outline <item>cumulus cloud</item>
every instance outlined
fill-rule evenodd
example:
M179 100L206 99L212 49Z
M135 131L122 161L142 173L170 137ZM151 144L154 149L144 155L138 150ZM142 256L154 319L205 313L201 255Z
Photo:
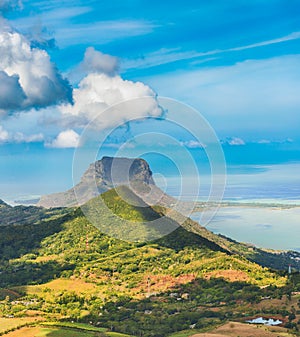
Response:
M155 92L149 87L141 82L135 82L123 79L120 75L114 74L117 69L117 59L113 57L98 52L93 49L88 48L84 59L83 64L87 64L90 58L92 61L89 67L90 73L80 81L78 88L73 90L73 94L74 104L63 105L61 108L62 118L62 124L69 127L85 127L89 122L93 121L93 127L99 130L117 126L121 123L124 124L134 119L150 117L158 117L162 115L162 110L157 101ZM140 99L139 102L133 101L135 99ZM115 105L122 102L120 106Z
M36 48L48 50L48 49L52 49L56 47L56 41L54 37L52 35L53 33L46 28L48 27L43 26L41 20L38 20L38 21L34 23L30 30L26 33L26 36L30 42L32 48Z
M0 53L1 57L0 62L0 113L3 115L15 111L33 108L39 108L72 101L72 90L67 80L63 79L61 75L51 61L49 55L43 50L31 47L29 41L22 35L14 31L6 25L0 27Z
M57 148L76 148L79 144L80 136L73 130L72 129L68 129L68 130L63 131L60 133L58 135L51 143L47 144L48 147Z
M66 84L50 61L47 53L43 50L32 48L25 37L13 31L0 29L0 54L4 56L0 60L0 115L10 115L15 111L19 111L18 115L10 116L6 122L10 123L15 116L26 120L26 125L31 122L46 126L52 124L64 129L52 142L44 143L49 147L61 148L78 146L80 136L72 129L80 129L89 125L98 130L127 125L130 121L150 117L160 117L164 112L157 101L156 93L148 86L141 82L135 82L123 79L118 73L118 58L101 53L92 48L87 48L83 62L78 66L87 74L72 91L72 102L61 102L67 98L71 100L69 93L70 87L61 85ZM15 134L9 137L10 141L19 142L25 142L29 139L21 133ZM36 108L52 105L57 104L54 108L43 109L38 118L35 114ZM43 135L37 134L32 138L38 141L44 139ZM26 116L31 116L29 120Z
M50 123L65 129L50 143L45 143L46 146L61 148L79 146L79 136L73 129L83 128L92 122L93 127L98 130L127 125L132 120L161 116L163 112L157 101L156 94L150 87L141 82L135 82L123 79L118 73L119 67L119 58L98 51L91 47L87 48L83 60L76 69L84 77L78 84L76 89L72 88L67 80L63 78L45 50L49 47L48 34L40 24L31 36L27 37L14 30L1 14L22 5L18 0L0 0L0 115L6 117L8 125L15 116L24 116L34 112L34 124L46 126ZM1 128L1 141L21 142L44 141L44 134L35 134L28 136L13 127L9 128L14 131L8 132ZM36 109L43 109L41 114L35 115ZM135 99L140 99L138 103L131 104ZM54 109L48 108L55 105Z
M26 98L26 96L19 82L19 75L13 75L9 76L6 72L0 70L0 110L2 112L15 109L22 105Z
M232 138L228 138L225 143L232 146L237 146L244 145L246 144L244 140L240 138L236 137L230 137Z
M109 75L115 75L118 71L119 67L119 63L118 58L95 50L93 47L88 47L90 48L87 48L85 53L83 62L81 64L82 69L88 72L89 73L103 73Z

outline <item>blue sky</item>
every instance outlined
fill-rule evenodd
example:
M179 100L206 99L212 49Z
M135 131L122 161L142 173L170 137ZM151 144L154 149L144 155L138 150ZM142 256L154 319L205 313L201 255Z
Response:
M141 117L160 118L168 113L156 103L156 95L169 97L193 107L205 117L215 131L223 147L228 166L241 165L265 165L298 162L300 158L300 19L300 5L298 0L214 1L85 1L29 0L17 1L1 0L0 5L0 121L0 183L3 195L14 194L40 194L70 187L72 180L72 161L74 149L78 144L82 130L93 120L99 133L108 128L115 128L123 121L123 128L107 141L107 147L104 154L109 153L131 135L155 129L160 132L168 132L193 153L197 151L196 140L188 133L182 133L162 122L146 121L135 126L130 120ZM94 118L98 111L126 99L148 96L152 99L137 112L122 110L121 114L111 111L95 122ZM153 159L154 170L159 170L159 164Z

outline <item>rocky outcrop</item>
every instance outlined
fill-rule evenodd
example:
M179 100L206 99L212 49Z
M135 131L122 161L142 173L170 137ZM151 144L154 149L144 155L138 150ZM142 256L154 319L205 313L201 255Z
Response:
M137 159L123 158L103 157L102 159L92 163L82 177L79 183L68 191L42 196L37 205L48 208L57 207L68 207L81 205L100 194L112 188L122 185L132 186L130 185L149 187L155 185L149 165L145 160L139 158Z

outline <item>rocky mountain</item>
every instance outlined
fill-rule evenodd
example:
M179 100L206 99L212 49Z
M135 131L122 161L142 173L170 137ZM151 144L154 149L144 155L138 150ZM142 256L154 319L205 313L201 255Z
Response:
M81 205L87 202L87 201L108 190L121 185L130 185L132 189L134 185L141 193L144 188L150 187L155 189L156 194L161 194L160 190L156 188L149 165L145 160L141 159L103 157L102 159L92 163L83 175L79 183L68 191L42 196L37 205L48 208L57 207L68 207Z
M266 267L283 270L287 270L289 264L296 269L300 269L300 254L296 252L272 251L250 246L246 244L240 243L221 235L215 235L188 217L191 212L190 206L182 203L167 195L155 185L150 167L146 161L142 159L104 157L90 165L83 175L80 182L73 188L68 191L44 196L40 200L38 205L47 208L81 206L85 214L95 226L102 231L115 237L126 238L125 233L131 233L128 239L135 241L144 239L149 242L149 238L163 236L180 226L193 233L211 242L230 254L237 254ZM149 207L153 207L160 215L160 221L142 224L142 216L149 215ZM29 207L19 206L14 210L20 213L19 220L24 216L22 211L26 210L27 216L23 219L31 219L27 215L34 211L37 215L41 212ZM139 230L129 219L132 213L139 219ZM105 205L112 210L116 217L108 213Z

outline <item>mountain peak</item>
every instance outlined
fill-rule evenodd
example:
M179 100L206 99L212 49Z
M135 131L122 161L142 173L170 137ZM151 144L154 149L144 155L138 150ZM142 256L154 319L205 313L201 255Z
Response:
M104 156L102 159L92 163L82 177L81 181L90 181L90 179L95 179L97 184L101 183L108 185L112 188L118 185L122 185L128 183L132 181L140 181L146 184L154 184L152 176L152 172L147 162L140 158L134 158L136 159L121 157L112 157Z
M132 182L141 184L154 186L155 185L149 165L144 159L138 158L112 157L105 156L100 160L98 160L90 165L83 175L79 183L68 191L42 196L37 206L42 206L47 208L56 207L66 207L82 205L91 199L104 192L121 185L130 185Z

